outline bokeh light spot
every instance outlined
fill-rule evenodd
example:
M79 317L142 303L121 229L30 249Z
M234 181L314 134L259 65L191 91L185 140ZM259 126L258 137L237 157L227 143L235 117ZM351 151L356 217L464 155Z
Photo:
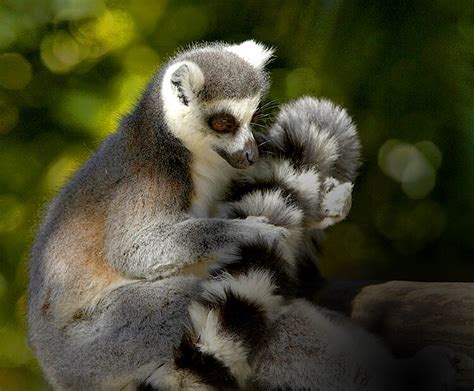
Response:
M374 219L375 225L381 234L393 242L398 252L405 254L411 254L415 253L424 247L428 242L433 240L440 236L443 231L445 224L445 213L442 207L437 203L431 200L424 200L410 207L406 205L402 205L391 203L383 204L376 208L374 214ZM402 243L405 243L405 248Z
M125 46L131 41L134 36L135 30L135 26L133 18L129 13L122 10L116 10L109 10L105 12L100 16L95 25L95 33L98 40L108 48L112 50Z
M0 134L5 134L11 131L16 125L18 121L19 117L19 112L18 108L12 105L6 104L0 102Z
M436 182L436 169L439 165L441 160L441 155L439 151L433 143L425 142L420 143L421 147L430 157L429 159L414 145L396 140L389 140L379 149L378 159L379 165L384 173L396 181L401 183L402 188L406 195L414 199L419 199L423 198L433 190Z
M9 195L4 195L0 197L0 233L4 233L13 231L20 226L23 222L25 214L25 209L23 205L13 196Z
M32 69L31 65L21 54L15 53L5 53L0 55L0 85L8 89L15 90L19 90L24 88L29 83L32 78Z
M410 181L402 181L402 189L406 195L413 199L421 199L428 195L433 189L435 185L436 181L435 173L432 169L428 169L429 166L426 166L427 170L422 172L420 166L416 166L413 164L411 168L418 173L415 179Z
M6 9L0 9L0 48L6 48L14 42L17 36L13 15L9 13Z
M82 60L83 56L81 49L78 43L69 33L62 31L53 34L44 38L41 44L41 58L44 64L54 73L65 73L69 71Z
M55 20L75 20L93 17L100 13L104 11L105 6L102 0L53 0L53 6L55 13Z
M415 146L425 157L435 169L439 169L441 165L442 159L442 153L438 147L434 143L430 141L422 141L415 144Z

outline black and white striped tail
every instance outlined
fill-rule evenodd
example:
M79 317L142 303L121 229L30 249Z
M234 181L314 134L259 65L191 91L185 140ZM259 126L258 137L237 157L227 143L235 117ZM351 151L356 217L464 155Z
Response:
M273 158L277 157L289 161L294 167L316 169L322 178L332 177L341 182L354 182L358 170L360 166L360 144L356 128L345 109L326 99L318 99L306 96L281 106L275 122L266 135L261 136L261 155Z
M201 295L189 306L190 323L174 356L174 360L161 368L147 379L147 383L142 386L166 390L180 389L219 390L245 388L251 373L252 358L258 350L263 338L269 331L272 322L285 310L288 298L293 296L294 283L293 276L294 270L292 262L286 258L288 252L278 243L270 244L262 238L257 238L252 242L241 246L221 263L220 267L214 270L208 280L203 283Z

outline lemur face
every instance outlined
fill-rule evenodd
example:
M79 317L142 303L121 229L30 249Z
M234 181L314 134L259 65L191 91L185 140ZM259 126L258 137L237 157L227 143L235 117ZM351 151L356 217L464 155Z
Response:
M245 168L254 163L258 156L257 144L252 133L251 123L260 102L268 88L268 81L263 67L272 55L272 51L253 41L247 41L239 45L229 46L220 44L198 48L184 53L171 62L163 78L162 91L162 98L167 121L173 133L184 142L187 148L196 153L216 153L235 168Z
M208 135L211 148L223 158L232 166L236 168L246 168L255 162L258 157L258 147L252 132L251 123L260 101L260 96L238 99L228 99L218 100L214 102L203 103L203 112L206 123L203 127L202 132Z

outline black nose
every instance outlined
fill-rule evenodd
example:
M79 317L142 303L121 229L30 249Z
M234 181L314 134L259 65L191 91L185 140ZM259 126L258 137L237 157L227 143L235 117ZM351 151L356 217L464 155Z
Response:
M246 142L245 149L245 157L249 165L251 165L255 163L258 158L259 154L257 146L254 140L250 140Z
M245 153L246 160L248 161L249 165L251 165L255 163L258 158L259 154L258 150L256 146L257 145L252 145Z

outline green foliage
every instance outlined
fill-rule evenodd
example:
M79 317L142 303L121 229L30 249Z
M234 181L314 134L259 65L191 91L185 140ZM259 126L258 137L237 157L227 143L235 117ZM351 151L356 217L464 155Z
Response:
M449 280L470 280L474 278L472 226L474 202L474 111L473 98L474 28L472 3L460 0L411 1L296 1L281 3L269 1L199 2L195 1L133 0L3 0L0 9L0 390L36 390L47 389L25 340L25 291L29 248L40 219L39 211L103 137L114 131L121 116L131 108L154 70L178 47L196 40L240 41L251 37L277 47L277 58L271 65L273 84L269 97L278 103L306 94L327 97L348 108L359 128L363 145L364 166L355 190L354 206L349 219L329 230L321 266L328 276L340 278L389 278Z

